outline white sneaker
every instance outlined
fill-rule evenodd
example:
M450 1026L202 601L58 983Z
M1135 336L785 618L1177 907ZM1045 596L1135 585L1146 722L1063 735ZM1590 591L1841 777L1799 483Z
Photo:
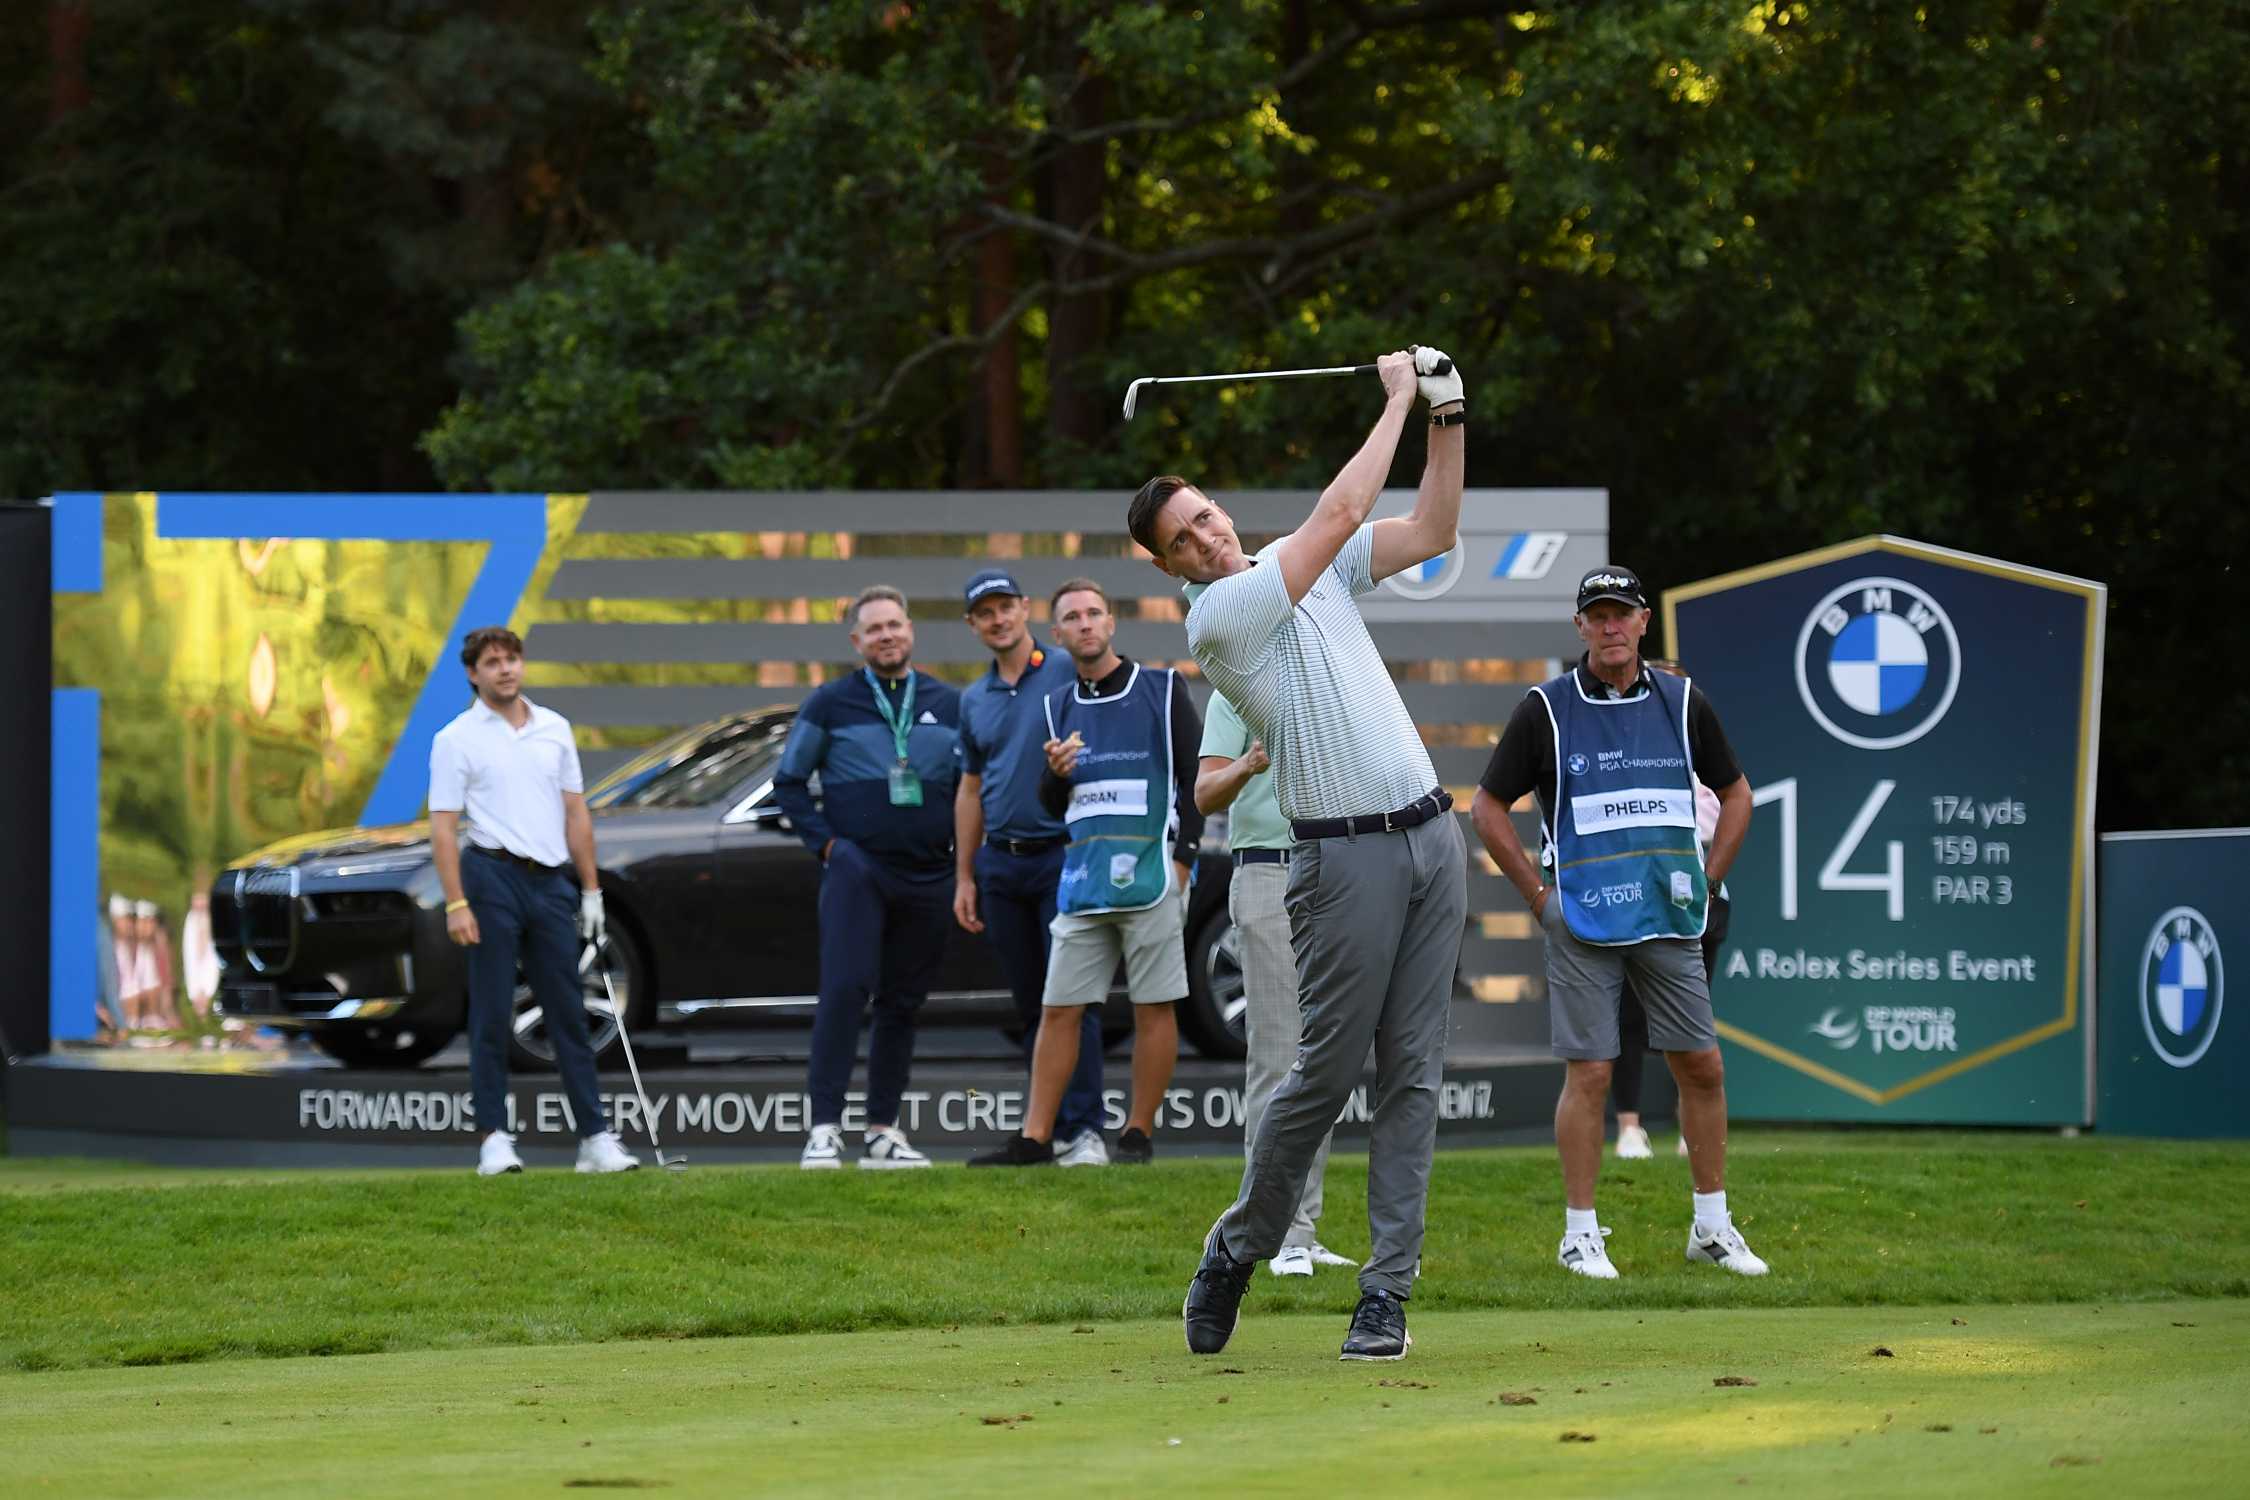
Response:
M1267 1263L1273 1275L1288 1277L1311 1277L1314 1273L1314 1264L1310 1249L1302 1246L1286 1246Z
M496 1131L486 1135L481 1143L477 1172L481 1177L523 1172L524 1165L514 1148L514 1136Z
M868 1132L864 1137L863 1152L858 1164L861 1169L879 1170L929 1168L932 1164L929 1158L912 1147L904 1133L895 1126L884 1126Z
M841 1168L843 1153L843 1138L840 1126L829 1124L813 1126L800 1158L800 1168L808 1170L835 1170Z
M1615 1148L1615 1155L1621 1159L1652 1159L1654 1154L1649 1136L1644 1127L1636 1126L1620 1127Z
M602 1131L581 1140L575 1170L580 1173L612 1173L636 1170L640 1164L638 1158L625 1151L615 1131Z
M1111 1163L1104 1139L1099 1130L1089 1128L1083 1131L1066 1146L1055 1153L1055 1165L1059 1167L1106 1166Z
M1690 1154L1690 1148L1683 1134L1677 1141L1675 1155L1681 1158L1687 1158Z
M1329 1266L1345 1268L1357 1268L1359 1263L1329 1249L1315 1240L1309 1250L1310 1259L1315 1266ZM1420 1272L1420 1264L1418 1259L1415 1273L1418 1278Z
M1618 1279L1619 1273L1607 1255L1604 1241L1611 1232L1606 1226L1593 1233L1567 1235L1562 1239L1558 1252L1558 1263L1574 1273L1596 1279Z
M1708 1262L1744 1276L1763 1276L1769 1272L1769 1265L1749 1249L1742 1235L1731 1224L1714 1233L1706 1231L1703 1225L1691 1225L1685 1255L1689 1262Z

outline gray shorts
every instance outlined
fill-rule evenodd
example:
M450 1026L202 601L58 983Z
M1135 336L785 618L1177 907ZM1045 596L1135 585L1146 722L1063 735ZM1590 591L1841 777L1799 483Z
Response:
M1140 911L1107 913L1059 913L1053 920L1043 1004L1047 1006L1101 1005L1107 997L1121 956L1126 965L1129 996L1134 1005L1175 1002L1188 996L1183 931L1185 901L1176 888L1154 906Z
M1584 943L1566 928L1558 890L1550 894L1543 913L1552 1050L1558 1057L1576 1060L1609 1060L1620 1055L1620 998L1628 974L1647 1014L1649 1046L1662 1052L1695 1052L1718 1045L1703 956L1697 940L1658 938L1632 945L1613 947Z

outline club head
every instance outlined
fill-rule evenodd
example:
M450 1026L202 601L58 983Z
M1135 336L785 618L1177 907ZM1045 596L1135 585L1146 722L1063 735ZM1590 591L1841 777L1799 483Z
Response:
M1150 382L1150 376L1134 380L1129 386L1123 405L1123 416L1125 421L1130 422L1135 416L1138 392L1141 386Z
M687 1158L680 1154L668 1154L658 1149L654 1154L655 1163L662 1169L675 1172L686 1170Z

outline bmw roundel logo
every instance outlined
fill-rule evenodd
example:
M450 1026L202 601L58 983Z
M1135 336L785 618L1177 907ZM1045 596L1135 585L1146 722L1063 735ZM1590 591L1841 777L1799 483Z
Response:
M1572 753L1567 759L1567 768L1571 775L1584 775L1588 768L1588 759L1583 753Z
M1405 569L1384 579L1383 586L1409 600L1425 600L1437 598L1450 591L1462 576L1464 565L1464 549L1458 543L1452 550Z
M1951 706L1959 686L1962 656L1953 624L1938 601L1922 588L1893 577L1863 577L1838 586L1812 607L1800 631L1795 654L1796 683L1808 712L1833 738L1862 749L1885 750L1913 743L1934 728Z
M2179 906L2164 913L2153 926L2145 945L2141 969L2141 1020L2155 1054L2175 1068L2187 1068L2199 1061L2215 1039L2223 1001L2223 966L2216 936L2208 921L2195 908Z

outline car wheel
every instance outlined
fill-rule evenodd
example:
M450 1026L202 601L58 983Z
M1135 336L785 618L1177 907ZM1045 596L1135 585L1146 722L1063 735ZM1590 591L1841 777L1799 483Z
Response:
M455 1036L454 1030L382 1025L360 1025L324 1028L310 1033L315 1046L332 1058L350 1068L413 1068L440 1052Z
M635 998L644 990L646 966L629 930L614 914L607 926L610 973L608 987L589 949L581 950L579 971L591 1045L597 1066L608 1065L620 1056L618 1010L623 1009L629 1021L645 1017L646 1008L635 1009ZM511 1017L510 1058L513 1066L550 1071L555 1067L555 1046L544 1011L519 967ZM611 1000L611 987L615 994L615 1008Z
M1180 1027L1203 1055L1220 1060L1239 1060L1247 1056L1246 1002L1238 938L1224 906L1214 908L1190 937L1186 953L1189 993L1180 1013Z

